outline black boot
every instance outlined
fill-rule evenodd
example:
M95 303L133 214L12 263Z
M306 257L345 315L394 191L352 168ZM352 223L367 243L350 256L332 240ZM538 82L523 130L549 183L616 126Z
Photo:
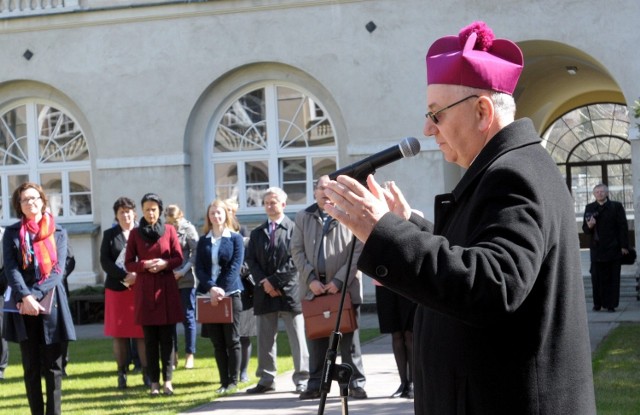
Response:
M141 372L142 370L142 377L143 383L145 387L150 387L151 385L151 381L148 375L147 369L148 368L143 366Z
M406 388L401 395L401 397L410 399L414 399L414 387L413 382L409 382Z
M120 389L126 389L127 387L127 381L126 368L124 367L119 367L118 372L118 383L117 388Z

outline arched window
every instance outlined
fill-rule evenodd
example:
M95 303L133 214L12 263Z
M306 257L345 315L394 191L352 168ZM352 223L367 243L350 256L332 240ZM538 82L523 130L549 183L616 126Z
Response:
M63 222L75 222L91 220L92 215L90 158L86 140L81 128L73 118L63 110L43 102L32 101L0 110L0 169L2 173L0 185L0 221L5 223L15 220L17 216L11 205L11 193L21 182L30 181L40 184L48 195L51 212Z
M611 199L621 202L629 215L633 215L633 197L631 155L631 146L628 139L629 123L629 115L627 106L612 103L597 103L572 110L554 122L543 135L543 144L559 166L574 197L574 204L576 215L581 218L587 203L593 202L592 189L597 183L604 183L608 185Z
M216 126L211 159L213 169L216 198L238 198L241 210L245 213L263 212L261 199L264 191L271 186L282 187L288 195L287 208L298 209L313 202L312 182L317 176L335 171L337 148L331 120L320 102L298 86L272 82L248 87L233 98Z

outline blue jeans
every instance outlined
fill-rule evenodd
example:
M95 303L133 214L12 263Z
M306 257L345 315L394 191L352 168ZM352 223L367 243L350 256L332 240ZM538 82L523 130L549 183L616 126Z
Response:
M184 316L183 324L185 337L185 354L195 354L196 350L196 330L195 307L196 292L195 288L180 288L180 293Z

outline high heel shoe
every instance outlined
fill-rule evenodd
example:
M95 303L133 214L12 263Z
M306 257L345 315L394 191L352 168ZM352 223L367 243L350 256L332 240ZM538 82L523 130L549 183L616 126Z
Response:
M145 387L149 387L151 386L151 382L149 377L148 372L146 367L142 367L142 378L143 384Z
M126 373L122 372L118 372L118 379L117 388L120 389L126 389L127 387L127 378Z
M163 394L167 396L169 396L173 395L174 391L173 390L172 384L165 382L165 384L163 388Z
M158 396L160 393L160 387L159 383L151 383L150 391L150 395L153 396Z
M393 398L397 398L402 396L405 391L407 387L406 383L401 383L399 387L391 396Z

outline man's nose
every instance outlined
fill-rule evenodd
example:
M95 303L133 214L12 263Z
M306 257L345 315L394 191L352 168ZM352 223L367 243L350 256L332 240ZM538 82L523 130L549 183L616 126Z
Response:
M425 119L424 130L423 128L423 133L426 137L433 136L437 133L437 127L435 123L429 118L428 117Z

